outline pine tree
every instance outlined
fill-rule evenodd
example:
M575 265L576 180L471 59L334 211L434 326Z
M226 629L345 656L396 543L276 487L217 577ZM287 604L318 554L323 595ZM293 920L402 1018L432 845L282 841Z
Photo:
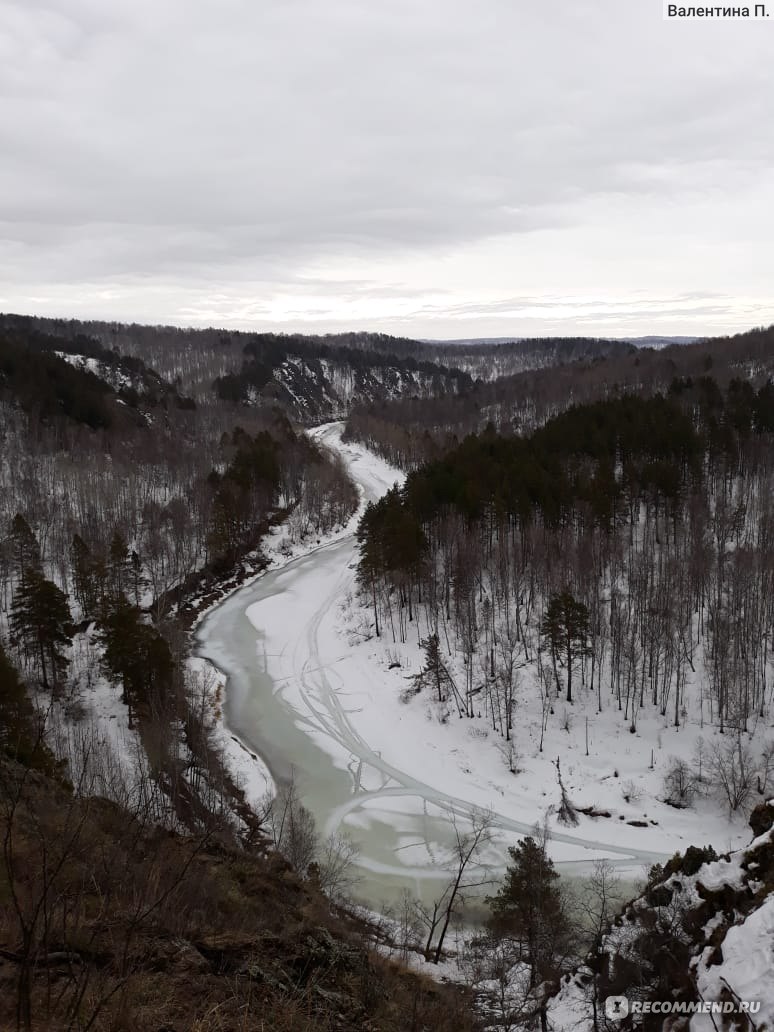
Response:
M73 632L72 619L67 597L53 582L46 579L40 571L34 568L27 568L18 589L11 609L10 628L14 641L22 645L27 656L32 657L38 662L43 685L47 688L58 686L69 663L61 650L71 644Z
M558 882L559 877L543 843L529 836L508 850L511 860L506 869L505 878L497 894L486 900L492 911L489 924L495 934L515 939L520 945L521 955L530 966L530 984L534 986L553 976L567 952L572 930Z
M450 676L441 657L439 637L437 633L433 633L419 643L425 651L425 662L422 670L412 679L419 690L427 683L431 685L439 703L446 701L446 693L450 684Z
M548 641L554 661L558 653L563 653L567 671L567 702L572 703L572 677L573 663L578 656L585 654L589 631L589 616L587 607L582 603L575 600L570 592L566 590L551 597L541 625L541 633Z
M123 691L122 700L128 708L130 725L138 707L148 702L153 698L162 699L171 686L174 664L169 646L161 634L151 625L144 622L142 612L122 595L112 601L102 627L101 640L103 647L103 665L108 676L121 682Z
M12 553L15 571L20 583L23 583L27 570L39 570L41 565L40 549L36 538L27 521L21 514L17 513L11 523L11 531Z

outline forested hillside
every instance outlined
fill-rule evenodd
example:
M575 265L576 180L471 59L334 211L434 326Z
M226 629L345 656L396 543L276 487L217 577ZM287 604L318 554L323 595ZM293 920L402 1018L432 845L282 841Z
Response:
M344 524L356 505L356 494L338 459L318 448L277 410L237 410L214 397L196 405L137 357L125 357L82 335L67 341L18 327L0 334L0 639L27 682L56 757L69 763L71 776L90 764L104 794L115 798L136 782L154 797L157 816L170 813L185 826L208 824L218 810L241 807L241 793L210 735L212 700L189 668L186 630L202 599L261 567L260 540L272 524L284 520L290 540Z
M476 380L492 381L526 371L591 361L630 354L636 349L634 344L623 341L581 337L555 337L506 340L468 340L431 343L431 352L439 362L466 371Z
M279 407L292 418L306 424L346 416L353 402L449 394L470 388L473 381L468 373L440 362L437 349L421 342L374 333L346 333L326 336L209 330L58 320L0 314L0 324L9 334L63 341L59 348L87 360L113 355L112 362L146 364L200 403L209 404L214 398L237 405L268 408Z
M372 447L394 464L406 470L436 457L460 442L466 435L482 431L490 422L503 433L528 433L570 405L614 397L621 393L650 394L667 391L675 378L699 378L710 374L723 388L733 379L749 380L759 387L774 371L774 328L768 327L726 338L711 338L694 343L676 344L661 348L615 348L606 356L580 351L578 360L531 368L521 373L500 377L490 382L476 382L470 390L425 401L410 398L355 405L347 423L349 436Z
M593 737L595 715L613 712L633 736L648 721L647 744L662 749L657 727L694 728L683 747L703 728L699 756L660 757L659 799L686 808L701 795L716 794L720 809L743 810L753 796L771 790L772 634L774 630L774 388L770 380L757 389L747 380L732 380L725 389L707 376L674 380L665 395L627 395L566 409L527 437L503 437L491 428L420 468L366 512L360 526L360 580L375 632L399 643L421 640L425 661L407 695L433 698L439 719L476 718L512 747L509 758L539 754L549 730L562 720L570 733L572 706L580 701Z
M126 427L141 425L152 409L195 409L194 401L183 396L137 358L129 358L105 349L94 340L81 336L63 342L53 336L36 331L11 330L3 334L0 355L0 391L5 399L16 404L31 417L51 425L61 416L92 430L105 429L122 424Z
M289 415L305 423L346 416L353 405L366 406L400 400L438 404L441 399L490 397L502 396L502 389L485 386L499 380L511 394L511 378L524 371L569 366L576 370L587 364L635 355L633 344L592 338L561 338L469 343L428 342L364 332L317 335L262 333L61 320L0 315L0 325L10 332L34 333L64 342L60 347L74 356L110 355L145 363L197 401L209 401L213 390L220 399L242 405L280 405Z
M307 421L345 417L354 401L368 402L410 396L422 398L452 394L470 387L472 382L468 374L407 355L400 357L393 353L367 350L295 336L262 335L247 341L244 348L245 357L240 371L216 379L214 389L221 399L244 404L257 404L269 398L280 404L298 418Z

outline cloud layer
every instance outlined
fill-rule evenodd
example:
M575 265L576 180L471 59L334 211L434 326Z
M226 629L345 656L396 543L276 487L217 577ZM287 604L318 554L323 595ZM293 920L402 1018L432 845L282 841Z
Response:
M0 5L0 309L197 324L318 329L365 326L426 336L575 332L718 332L774 320L770 248L774 233L774 77L771 59L774 28L762 21L665 23L659 0L552 0L542 3L383 0L378 6L355 0L156 0L27 0Z

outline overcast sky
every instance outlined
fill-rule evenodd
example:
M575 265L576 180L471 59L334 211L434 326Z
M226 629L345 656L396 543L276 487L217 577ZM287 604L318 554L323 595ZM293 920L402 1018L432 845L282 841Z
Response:
M659 0L35 0L0 3L0 310L179 324L310 331L365 328L425 337L569 334L721 333L774 322L774 16L769 20L664 22Z

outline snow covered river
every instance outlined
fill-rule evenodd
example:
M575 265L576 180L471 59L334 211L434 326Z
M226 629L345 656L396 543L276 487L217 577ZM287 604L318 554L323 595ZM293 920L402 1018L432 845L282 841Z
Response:
M366 666L352 662L345 637L335 631L335 612L354 590L356 544L353 530L241 588L212 610L198 627L198 654L212 661L228 678L224 714L227 728L264 760L277 783L294 775L300 794L324 834L341 827L361 847L359 896L372 905L396 898L404 886L427 900L448 876L440 865L453 838L452 818L464 827L474 805L482 806L480 792L462 795L458 780L450 787L437 760L425 768L414 753L402 763L399 737L387 758L385 748L376 748L367 727L379 718L379 703L368 690L371 674ZM640 876L643 867L663 858L663 854L585 838L583 834L556 833L552 837L551 852L561 871L581 876L596 858L605 857L630 876ZM342 423L316 429L316 439L341 453L365 500L376 499L392 485L396 475L387 465L360 447L341 443ZM499 842L486 859L495 867L504 867L507 846L532 830L532 824L515 820L498 810L497 796L490 801ZM405 748L416 752L415 742L407 738Z

